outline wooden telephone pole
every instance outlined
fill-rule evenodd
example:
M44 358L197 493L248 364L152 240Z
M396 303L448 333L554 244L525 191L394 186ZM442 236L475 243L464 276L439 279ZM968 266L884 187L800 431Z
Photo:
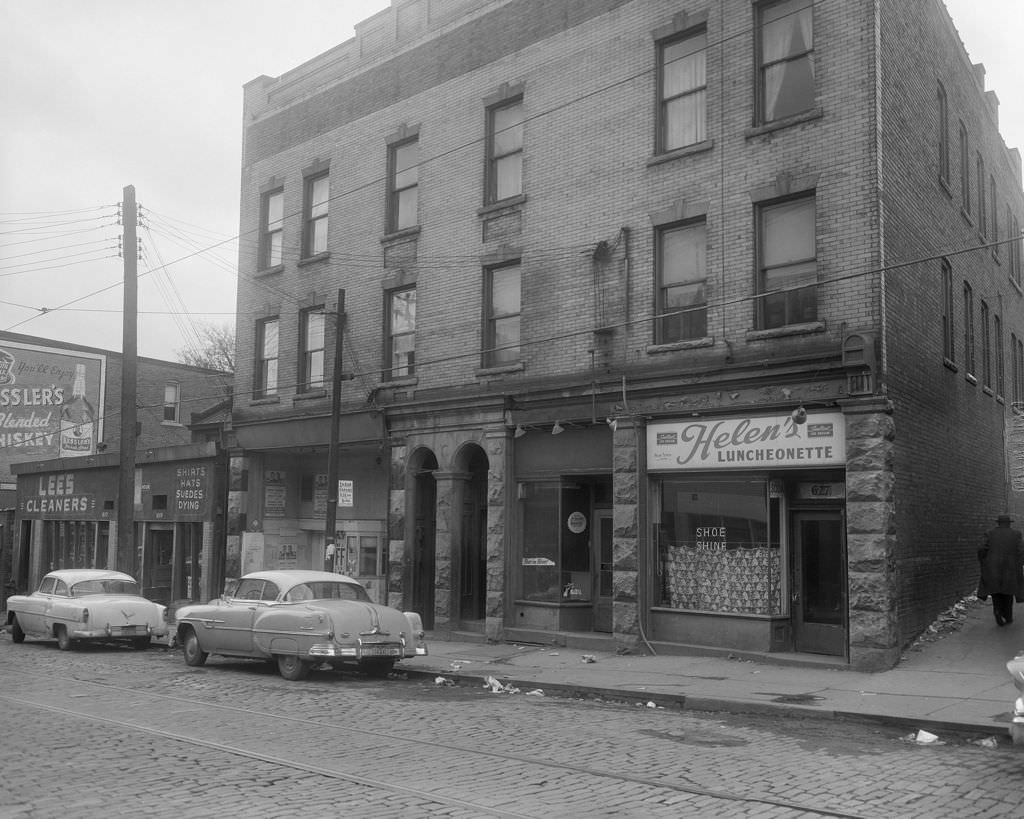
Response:
M135 498L135 456L137 413L136 403L137 381L137 209L134 187L130 185L123 189L122 203L124 287L121 391L120 466L117 511L117 569L136 576L140 581L134 522Z
M335 555L342 545L336 542L336 519L338 500L338 477L337 454L338 447L341 400L341 383L343 379L342 355L343 349L343 334L345 315L345 290L339 288L335 321L335 351L333 367L332 402L328 456L327 501L325 528L325 547L334 545ZM333 571L334 559L329 557L325 548L324 567L325 571Z

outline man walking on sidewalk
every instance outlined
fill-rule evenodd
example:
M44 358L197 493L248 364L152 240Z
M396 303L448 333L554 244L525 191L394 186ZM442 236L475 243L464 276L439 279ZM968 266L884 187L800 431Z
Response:
M997 518L997 526L986 533L984 545L978 551L981 573L978 596L983 601L988 594L992 596L993 613L998 627L1013 622L1013 601L1024 602L1024 575L1021 570L1024 565L1024 540L1020 531L1010 527L1012 519L1004 513Z

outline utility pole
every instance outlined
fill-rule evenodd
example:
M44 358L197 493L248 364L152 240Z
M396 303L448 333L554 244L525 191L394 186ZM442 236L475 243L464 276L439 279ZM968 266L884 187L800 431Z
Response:
M136 576L140 581L134 526L135 475L137 364L137 209L134 186L129 185L123 189L122 217L123 221L123 255L124 277L122 363L121 388L120 467L117 512L117 569Z
M334 544L335 555L342 545L336 542L336 520L338 500L338 476L337 457L341 402L341 385L343 378L342 356L343 348L343 334L345 318L345 289L339 289L335 317L335 351L333 367L332 402L328 456L327 503L325 530L325 547ZM327 554L329 550L325 548L324 567L325 571L333 571L333 561Z

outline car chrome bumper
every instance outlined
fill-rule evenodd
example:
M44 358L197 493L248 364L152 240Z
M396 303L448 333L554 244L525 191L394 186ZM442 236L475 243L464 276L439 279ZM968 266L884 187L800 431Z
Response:
M70 637L75 640L90 639L129 639L143 637L163 637L168 633L166 628L154 629L151 625L139 626L115 626L108 624L101 628L75 629L71 630Z

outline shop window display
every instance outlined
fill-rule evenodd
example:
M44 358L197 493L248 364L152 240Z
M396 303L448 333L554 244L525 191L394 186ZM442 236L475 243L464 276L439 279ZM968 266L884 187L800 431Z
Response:
M783 614L781 551L779 541L778 498L769 497L767 481L759 478L717 480L704 479L663 480L660 491L661 519L658 536L658 593L661 606L675 609L759 615Z

